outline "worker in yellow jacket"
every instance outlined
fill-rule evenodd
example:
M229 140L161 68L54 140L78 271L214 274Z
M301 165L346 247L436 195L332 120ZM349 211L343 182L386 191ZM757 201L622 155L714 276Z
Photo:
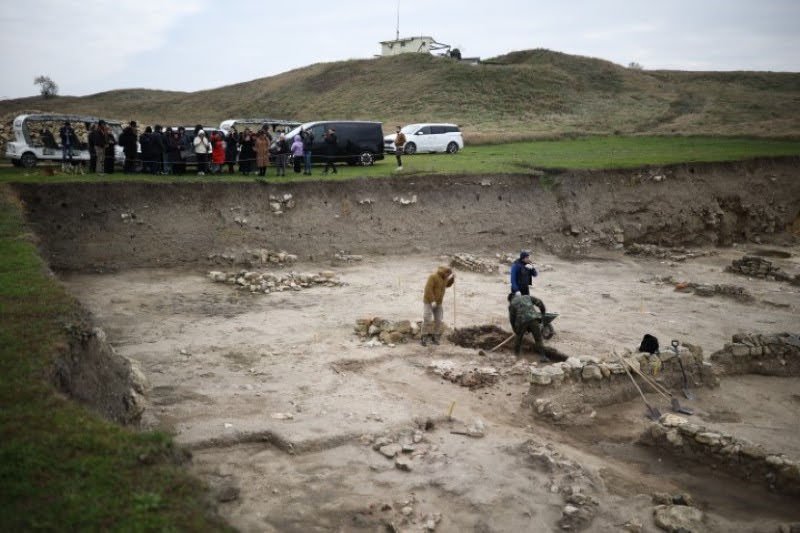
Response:
M446 266L440 266L437 271L429 276L425 287L423 301L424 305L423 322L421 333L421 344L426 347L428 338L435 344L439 344L439 339L442 333L443 327L443 311L442 304L446 289L453 285L455 278L454 274L450 268Z

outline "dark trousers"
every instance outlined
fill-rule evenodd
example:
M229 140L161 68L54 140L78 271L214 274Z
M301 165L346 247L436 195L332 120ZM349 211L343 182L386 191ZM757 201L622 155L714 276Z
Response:
M540 324L539 320L532 320L521 325L521 327L514 331L516 335L515 352L516 356L520 354L523 341L524 335L529 332L533 335L535 343L534 350L541 355L545 356Z
M204 173L208 171L207 165L208 159L208 154L204 153L197 153L197 158L198 172L202 172Z
M259 167L259 173L258 171L259 176L265 176L266 174L267 167L265 166L263 167Z
M324 173L327 173L329 168L332 169L333 173L337 173L336 167L332 156L328 156L326 159L326 163L324 169Z
M397 162L398 167L402 167L402 156L401 158L402 153L402 149L397 149L395 152L395 154Z

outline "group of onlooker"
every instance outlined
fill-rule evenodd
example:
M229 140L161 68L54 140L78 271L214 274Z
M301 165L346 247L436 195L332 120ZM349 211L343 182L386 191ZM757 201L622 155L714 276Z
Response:
M198 175L222 173L227 165L228 173L234 173L237 163L241 174L246 175L257 172L259 176L265 176L272 156L276 169L276 175L285 176L288 162L291 155L294 173L311 174L312 150L315 135L309 130L301 130L290 142L282 132L276 132L277 138L273 144L273 137L267 125L255 132L247 128L241 134L232 127L227 133L213 130L209 136L199 123L190 133L183 127L163 129L160 125L148 126L139 135L137 121L131 121L123 130L117 140L105 121L101 120L89 127L88 144L90 159L90 168L101 174L114 172L115 152L114 147L119 143L125 156L123 169L124 173L144 172L152 174L185 174L188 162L196 161ZM59 133L61 138L63 162L73 163L73 152L78 146L77 136L69 122L65 122ZM335 129L326 132L323 140L327 153L334 154L337 141ZM337 172L335 165L330 159L325 166L324 174L330 170Z

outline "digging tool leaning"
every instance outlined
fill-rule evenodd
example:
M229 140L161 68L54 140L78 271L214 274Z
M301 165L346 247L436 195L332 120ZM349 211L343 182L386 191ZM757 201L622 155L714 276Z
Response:
M678 361L682 372L683 384L683 393L686 398L690 400L694 400L695 398L694 394L688 389L688 380L685 371L683 363L678 351L679 341L677 340L672 340L671 345Z
M680 405L678 399L667 389L661 385L653 378L646 375L633 365L629 367L657 392L662 396L669 400L670 400L672 411L688 415L693 415L694 411L691 409Z
M660 419L661 415L660 411L656 408L650 405L647 401L641 389L635 380L630 372L626 363L622 357L618 355L616 351L613 351L614 354L622 365L626 373L634 385L636 389L639 393L642 399L646 406L648 411L646 417L652 420L656 421Z

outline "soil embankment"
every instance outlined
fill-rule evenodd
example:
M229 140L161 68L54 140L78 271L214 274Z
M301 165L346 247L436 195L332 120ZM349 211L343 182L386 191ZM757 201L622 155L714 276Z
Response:
M363 254L448 253L460 249L482 250L537 245L563 255L578 254L592 246L620 247L634 242L667 245L724 245L756 239L769 239L793 226L800 211L800 159L789 158L720 164L682 165L658 169L607 171L569 171L540 175L408 177L386 180L358 180L338 182L223 184L186 183L156 184L21 184L16 186L51 267L60 270L117 269L203 263L212 254L239 248L285 249L305 260L327 257L340 250Z

